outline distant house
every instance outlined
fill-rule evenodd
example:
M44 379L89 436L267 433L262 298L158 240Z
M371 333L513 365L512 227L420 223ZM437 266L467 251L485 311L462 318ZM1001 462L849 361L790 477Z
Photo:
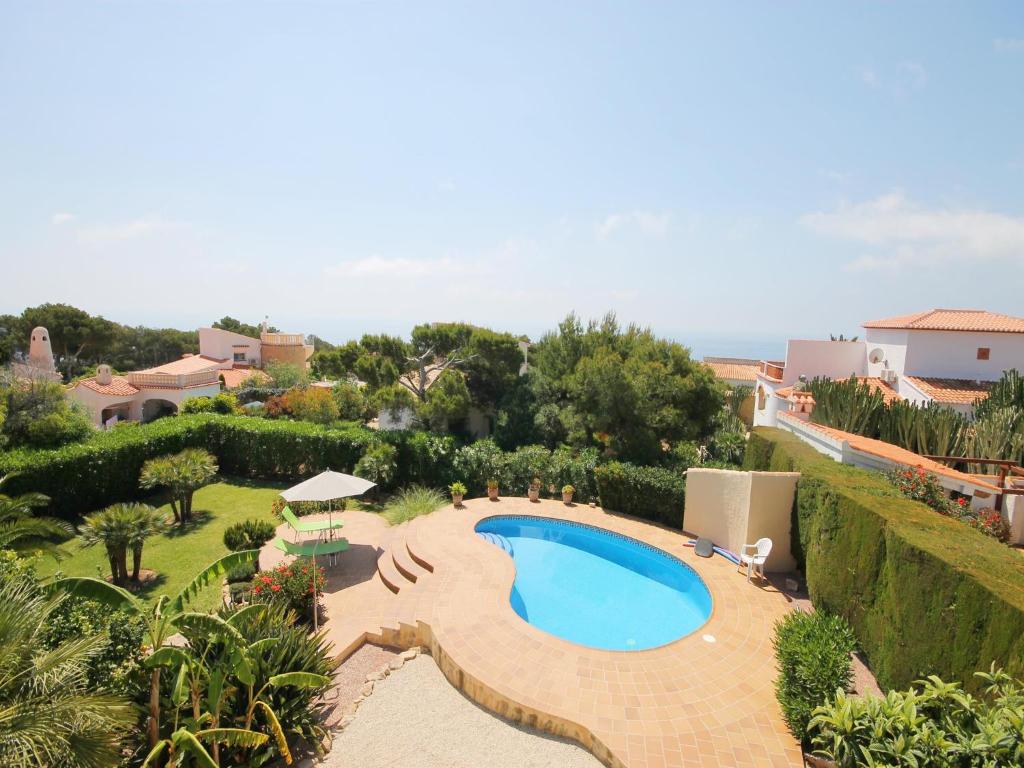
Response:
M484 439L492 433L494 428L494 412L485 411L475 406L471 406L463 422L459 424L449 424L449 429L466 433L477 439ZM402 408L395 412L385 408L379 411L376 422L379 429L411 429L415 423L415 414L411 408ZM420 371L414 370L401 375L398 383L416 396L418 389ZM440 364L426 366L426 390L428 391L440 377L444 370Z
M785 361L760 361L756 375L754 425L777 426L780 411L808 415L814 400L801 391L800 383L820 376L839 380L858 376L890 401L900 398L919 405L935 402L970 416L974 401L986 397L991 384L1008 369L1024 370L1024 319L981 310L937 309L864 323L865 339L856 341L789 340Z
M702 362L711 369L717 378L731 387L745 386L752 388L756 385L757 374L759 369L760 361L755 359L728 357L705 357Z
M126 420L146 422L178 411L182 403L189 398L204 396L212 397L223 389L234 389L250 378L267 378L260 369L271 361L285 362L308 368L313 346L306 344L302 334L269 333L264 322L259 339L220 329L199 328L200 354L189 354L168 363L123 375L114 375L108 365L100 365L95 376L74 382L68 389L68 396L86 407L98 427Z

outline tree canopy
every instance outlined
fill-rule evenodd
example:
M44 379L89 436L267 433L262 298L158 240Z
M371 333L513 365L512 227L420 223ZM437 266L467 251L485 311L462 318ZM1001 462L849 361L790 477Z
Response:
M535 403L535 427L548 444L563 442L582 446L596 443L622 457L641 462L657 461L666 448L677 442L703 439L714 433L716 419L724 404L724 395L710 370L691 359L687 348L675 342L656 338L649 329L631 325L622 330L613 314L585 325L572 313L559 326L558 332L547 334L531 351L534 373L530 379Z

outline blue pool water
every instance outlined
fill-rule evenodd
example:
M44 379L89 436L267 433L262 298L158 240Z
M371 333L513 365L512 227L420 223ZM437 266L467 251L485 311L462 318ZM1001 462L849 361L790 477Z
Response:
M517 571L509 601L517 614L529 623L546 632L586 646L610 650L640 650L663 645L691 633L704 624L710 616L712 605L710 593L696 572L675 557L633 539L594 527L552 519L520 516L502 516L483 519L475 528L481 537L511 554Z

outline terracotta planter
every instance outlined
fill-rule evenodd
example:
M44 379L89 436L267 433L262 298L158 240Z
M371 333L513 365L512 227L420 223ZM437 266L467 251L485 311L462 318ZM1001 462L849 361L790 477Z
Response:
M492 501L498 500L498 494L499 488L487 488L488 498Z
M572 503L573 496L573 492L562 492L562 499L564 504L569 505Z
M452 497L453 504L457 507L462 506L464 495L462 494L453 494Z
M528 491L528 495L529 501L534 502L539 502L539 488L530 488Z

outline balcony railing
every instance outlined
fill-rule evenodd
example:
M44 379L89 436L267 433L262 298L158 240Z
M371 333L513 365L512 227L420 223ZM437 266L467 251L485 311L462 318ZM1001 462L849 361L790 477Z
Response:
M760 361L760 374L768 378L781 381L784 373L784 366L766 361Z
M188 374L143 373L139 372L128 373L128 382L138 388L184 388L214 384L219 381L219 371L215 369Z
M262 332L260 341L264 344L278 346L301 346L305 345L305 340L303 334L293 334Z

